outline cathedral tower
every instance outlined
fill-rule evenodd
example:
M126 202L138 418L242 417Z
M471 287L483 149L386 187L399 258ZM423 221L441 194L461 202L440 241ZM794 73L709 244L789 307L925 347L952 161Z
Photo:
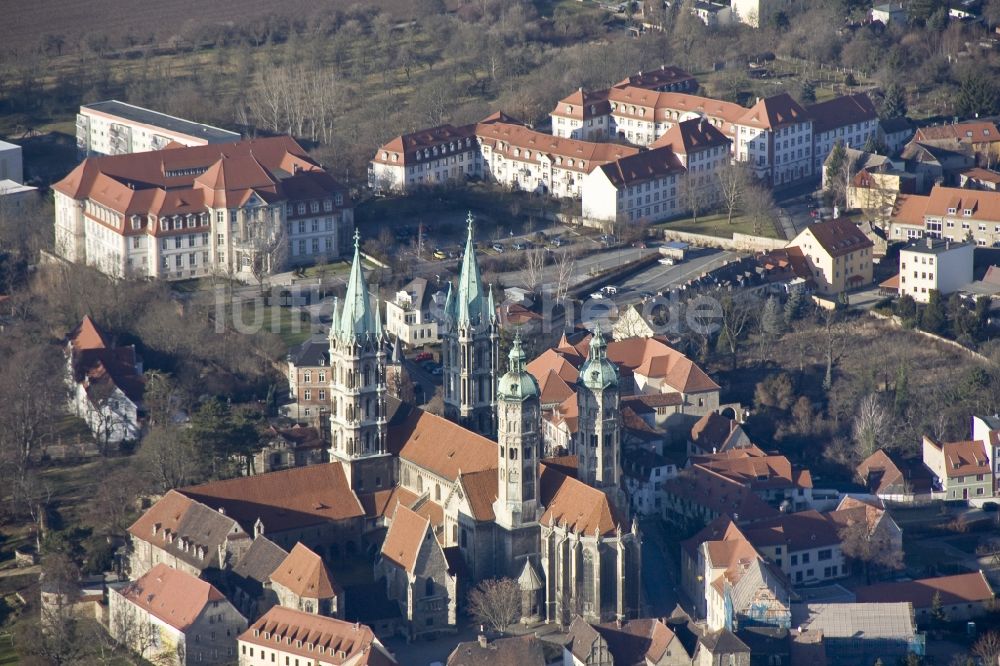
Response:
M607 346L599 327L596 327L590 343L588 357L580 370L577 388L579 423L575 446L578 459L579 478L587 484L609 492L609 496L618 503L620 490L620 467L619 463L620 441L619 380L617 368L607 357Z
M473 238L473 219L470 212L468 219L468 232L466 245L457 285L450 286L445 306L442 351L445 416L470 429L491 438L495 432L495 395L494 374L499 365L498 352L498 324L492 292L484 287L476 259Z
M378 308L372 308L371 299L360 262L359 236L356 230L353 262L342 308L334 307L329 338L331 380L330 384L331 402L330 414L331 436L330 460L342 462L345 473L352 488L359 491L372 491L392 485L392 460L386 448L386 364L385 341Z
M509 356L509 371L499 380L497 391L498 457L498 497L493 507L498 524L508 530L536 522L538 502L538 464L541 444L540 431L541 420L538 383L525 368L525 355L521 345L520 336L516 335Z

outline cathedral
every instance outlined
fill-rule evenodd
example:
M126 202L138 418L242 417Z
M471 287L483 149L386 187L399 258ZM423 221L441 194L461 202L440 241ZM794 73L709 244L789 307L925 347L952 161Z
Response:
M499 356L499 323L491 290L483 282L475 255L473 219L470 214L465 250L457 282L449 287L444 315L442 353L445 418L437 417L387 395L387 377L400 355L385 334L362 270L356 233L354 258L343 303L335 308L329 336L331 461L340 462L350 487L358 497L392 498L419 513L431 525L441 548L461 553L473 583L501 575L520 581L525 618L568 623L576 614L593 621L624 619L639 615L640 536L636 522L630 519L621 484L620 382L618 368L607 358L607 345L599 329L595 331L575 388L579 409L579 427L567 456L544 458L539 384L526 367L525 353L516 334L503 369Z

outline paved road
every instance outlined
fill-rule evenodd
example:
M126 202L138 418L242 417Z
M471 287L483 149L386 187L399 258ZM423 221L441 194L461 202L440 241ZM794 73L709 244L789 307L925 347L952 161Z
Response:
M642 300L639 294L643 292L654 293L677 286L708 271L713 270L739 257L738 253L711 248L699 248L689 253L688 258L674 266L665 266L657 262L648 268L632 276L619 285L619 293L614 300L620 306Z

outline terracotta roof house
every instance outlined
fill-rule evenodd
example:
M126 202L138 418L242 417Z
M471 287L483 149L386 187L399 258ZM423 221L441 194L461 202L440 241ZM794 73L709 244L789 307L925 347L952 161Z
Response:
M863 484L874 494L882 499L892 499L898 497L911 497L919 495L930 495L933 478L921 461L897 460L895 455L880 449L859 464L856 469L856 473Z
M132 579L146 574L156 563L162 563L197 576L207 569L224 569L232 563L244 549L250 546L251 538L235 519L188 497L175 490L170 490L129 527L130 549L129 569Z
M922 184L923 191L935 184L954 186L959 183L959 174L975 165L975 158L970 147L947 147L919 141L914 138L900 151L900 156L905 162L907 171L916 174Z
M231 568L224 571L218 578L220 588L227 597L248 620L252 621L278 602L270 584L271 575L287 557L289 553L262 535L254 538L248 549L240 555Z
M300 542L296 544L287 556L270 575L269 580L281 606L321 615L339 617L343 617L343 589L333 579L321 557Z
M397 662L368 626L281 607L274 607L242 633L238 638L239 664L247 666L266 666L272 663L285 664L299 662L327 666L395 666Z
M158 663L183 665L189 663L228 664L235 660L235 647L231 638L246 629L247 621L217 588L193 575L159 563L137 580L109 589L109 630L115 638L146 659ZM133 627L148 627L154 638L150 640L145 632L134 631Z
M978 159L985 163L995 163L996 157L1000 155L1000 131L995 123L987 120L970 120L957 123L922 127L917 129L913 140L921 143L959 151L968 151L975 154Z
M383 579L387 596L398 603L402 615L409 623L408 634L410 638L435 636L455 632L457 605L457 576L449 571L451 567L431 525L431 521L405 506L397 506L381 549L381 556L375 564L375 576Z
M142 364L133 345L113 347L106 336L89 316L85 315L79 326L70 333L66 342L67 374L73 389L70 406L78 416L84 419L100 446L104 448L139 438L142 424L140 417L144 387Z
M932 437L924 435L922 443L924 465L935 475L935 482L946 495L946 499L965 499L989 497L993 496L994 481L989 458L983 441L940 442Z
M678 515L707 523L721 516L729 516L738 524L748 523L773 517L778 514L778 510L764 501L751 489L707 468L695 466L682 470L676 478L667 481L664 485L666 495L665 504Z
M883 602L888 603L910 603L913 607L918 621L927 621L931 618L936 598L949 621L969 620L984 615L992 606L995 596L994 591L982 571L977 572L899 582L880 583L855 589L857 603Z
M819 293L829 296L835 296L849 290L871 284L873 277L873 243L855 223L845 219L832 219L809 225L788 244L799 247L809 264Z
M717 412L711 411L702 416L691 428L688 440L688 452L692 455L703 455L724 452L735 449L747 448L754 446L740 424L734 420L724 417Z
M228 271L239 279L252 279L250 267L258 231L270 237L286 236L289 247L287 263L296 264L342 253L353 224L353 210L347 190L335 180L289 136L281 136L249 140L88 158L54 186L56 253L71 262L88 263L108 275L184 279ZM251 216L269 223L265 227L253 226ZM323 233L313 234L314 223Z
M804 505L811 505L813 484L809 470L793 466L787 457L779 455L769 455L754 446L744 448L732 449L718 453L692 457L689 464L710 470L749 488L755 492L764 500L773 504L787 503L793 510Z

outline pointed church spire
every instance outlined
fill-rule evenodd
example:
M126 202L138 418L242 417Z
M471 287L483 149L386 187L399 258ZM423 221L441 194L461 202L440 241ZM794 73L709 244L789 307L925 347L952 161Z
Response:
M492 316L485 313L485 309L489 305L484 301L483 284L478 265L475 256L474 231L474 219L470 211L467 217L468 228L466 245L464 253L457 285L457 292L453 304L455 311L454 316L458 325L475 325L488 322Z
M360 235L356 228L354 236L354 255L350 275L348 279L343 308L339 320L334 319L334 325L336 329L336 336L345 341L365 341L370 338L375 338L380 334L381 326L377 319L377 312L373 313L371 306L368 288L361 265L359 245Z

